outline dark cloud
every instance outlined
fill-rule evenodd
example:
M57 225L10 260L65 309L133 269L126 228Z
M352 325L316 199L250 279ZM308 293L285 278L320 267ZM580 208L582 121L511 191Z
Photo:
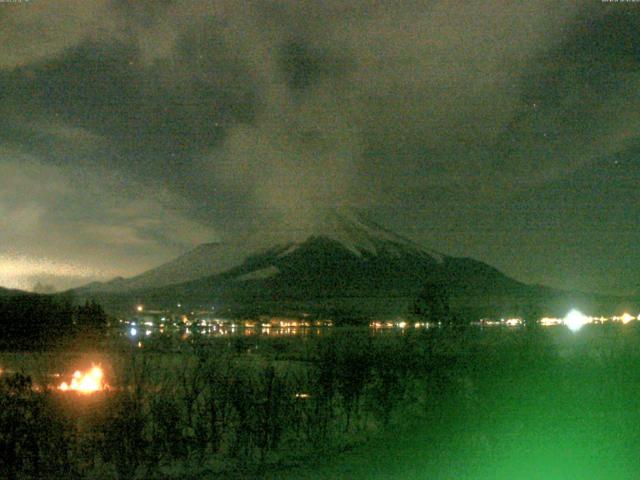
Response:
M347 204L367 209L382 221L442 250L477 256L524 279L625 290L584 267L584 276L551 272L547 281L542 265L563 264L553 256L526 263L527 238L542 238L549 227L535 222L542 213L552 211L558 225L614 225L616 216L589 220L582 191L598 191L605 176L584 174L622 155L632 159L640 120L637 95L640 13L628 5L547 1L535 2L364 1L196 2L59 0L0 5L0 42L7 47L0 54L0 140L4 148L0 161L7 178L28 178L22 190L8 183L0 204L14 230L2 248L16 248L20 236L24 255L67 256L97 272L131 274L208 237L228 237L258 229L310 231L324 207ZM63 247L57 255L41 245L44 228L56 233ZM602 260L599 247L585 235L573 248ZM112 263L131 267L108 268L93 256L108 244ZM25 193L40 182L47 186L35 195ZM556 192L566 189L571 200L563 203ZM580 223L573 220L571 209L584 212ZM637 179L637 170L625 167L630 178ZM571 182L580 176L580 190Z

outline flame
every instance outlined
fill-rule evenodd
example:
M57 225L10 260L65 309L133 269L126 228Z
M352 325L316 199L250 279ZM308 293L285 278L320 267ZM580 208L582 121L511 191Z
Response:
M83 373L79 370L75 371L70 382L63 382L59 385L58 389L64 392L69 391L76 391L80 393L87 394L92 393L106 389L108 386L103 382L104 376L102 368L94 365L91 369Z

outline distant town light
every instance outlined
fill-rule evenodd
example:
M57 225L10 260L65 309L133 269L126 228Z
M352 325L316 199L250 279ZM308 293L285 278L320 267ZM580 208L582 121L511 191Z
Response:
M139 312L143 312L144 308L143 305L138 305L136 308L137 311Z
M551 317L544 317L540 319L540 324L543 326L552 326L561 324L563 321L562 319Z
M130 335L134 337L137 335L137 329L133 327L130 330Z
M625 312L620 318L620 319L624 325L635 319L635 317L634 317L627 312Z
M564 318L564 323L570 330L575 332L579 330L583 326L589 322L589 318L579 311L573 308Z

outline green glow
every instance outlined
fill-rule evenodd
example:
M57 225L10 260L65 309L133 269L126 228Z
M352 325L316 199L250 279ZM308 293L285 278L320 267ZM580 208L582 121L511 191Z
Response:
M620 336L614 334L615 325L605 327L597 325L577 338L564 329L547 330L536 337L512 336L491 332L483 340L483 348L459 361L450 372L448 389L429 403L429 409L415 419L413 430L389 432L384 438L331 462L304 478L316 480L339 478L417 480L445 479L468 480L611 480L640 478L640 455L636 452L640 441L640 399L638 391L640 350L625 348L640 342L640 329L619 329ZM605 347L608 357L599 356ZM568 318L580 319L579 313Z

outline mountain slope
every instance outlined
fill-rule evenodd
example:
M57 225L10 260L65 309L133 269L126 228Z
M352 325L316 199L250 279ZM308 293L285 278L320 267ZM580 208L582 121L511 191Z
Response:
M320 222L309 230L309 236L305 235L300 242L290 240L275 242L267 235L256 235L243 239L236 239L232 242L203 244L173 260L129 279L117 278L107 282L94 282L76 290L81 293L103 292L120 293L134 290L156 288L186 282L207 276L217 275L242 265L245 259L269 255L274 252L283 257L292 254L313 237L325 238L337 243L357 257L381 254L388 256L412 255L422 258L429 258L442 263L444 256L436 252L426 249L411 241L389 231L351 210L342 209L329 211Z
M100 292L108 292L115 293L148 288L154 288L187 281L220 273L241 263L244 258L243 252L233 245L218 243L205 243L173 260L136 276L127 279L119 277L107 282L94 282L76 290L83 293Z
M126 298L166 307L177 304L225 306L233 311L250 313L313 312L334 315L338 312L357 312L356 317L404 312L426 284L433 283L446 286L454 297L470 297L498 295L522 295L527 289L526 285L509 278L486 264L470 259L450 257L424 248L365 219L334 214L322 228L322 234L313 235L300 242L287 242L254 252L237 265L221 272L184 282L129 291Z
M4 287L0 287L0 297L5 297L23 295L29 295L29 292L24 291L20 290L3 288Z
M425 248L388 230L353 212L333 211L309 235L301 240L272 242L265 236L256 236L252 242L237 242L233 244L205 244L171 262L129 279L122 279L77 291L81 297L97 298L106 304L126 309L138 302L168 308L178 303L194 307L215 305L240 314L299 312L313 312L330 315L340 312L354 312L362 316L405 313L425 285L434 284L445 287L451 299L452 308L462 315L473 317L518 314L547 304L560 311L576 299L590 303L595 296L578 296L539 286L527 285L510 278L487 264L468 258L451 257ZM605 300L595 299L600 305Z

